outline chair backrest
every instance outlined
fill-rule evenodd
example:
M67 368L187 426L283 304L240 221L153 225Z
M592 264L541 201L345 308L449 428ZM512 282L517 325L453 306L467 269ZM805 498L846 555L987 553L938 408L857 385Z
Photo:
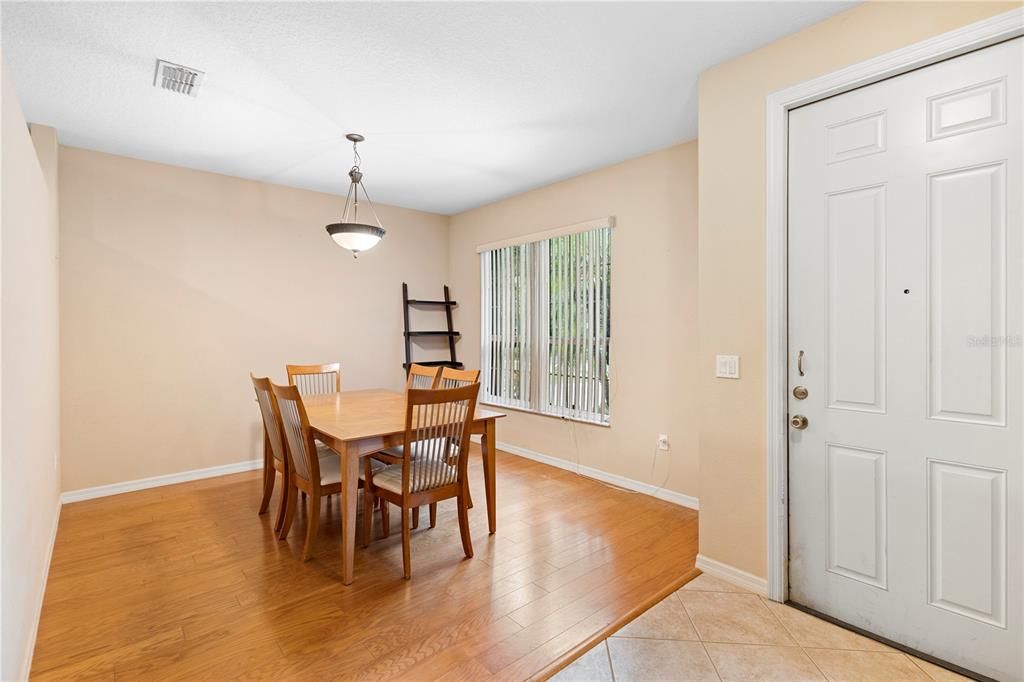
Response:
M440 371L440 367L428 367L416 364L412 364L409 369L406 388L409 389L431 389L436 387Z
M300 392L297 386L292 385L282 386L271 384L271 389L275 399L277 411L280 416L289 458L290 471L296 476L309 482L314 485L319 485L320 481L319 459Z
M416 493L462 482L466 475L471 424L474 417L479 387L477 383L454 389L409 389L407 400L405 433L403 451L403 494ZM457 453L457 461L452 465L452 449ZM415 466L409 466L415 448Z
M316 365L286 365L289 384L297 386L301 395L308 395L341 392L342 380L339 362Z
M480 370L460 370L448 367L444 367L441 373L438 387L444 389L456 388L479 382Z
M271 453L274 458L283 463L287 463L287 454L284 443L281 420L276 408L269 378L260 378L250 375L255 391Z

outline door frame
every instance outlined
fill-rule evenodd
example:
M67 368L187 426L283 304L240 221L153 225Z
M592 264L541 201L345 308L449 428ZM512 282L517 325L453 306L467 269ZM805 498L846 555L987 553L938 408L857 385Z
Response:
M767 379L766 383L767 429L767 568L767 597L784 603L788 598L788 324L787 298L788 116L791 109L855 89L975 50L1024 35L1024 8L1017 8L955 30L772 93L766 99L766 263Z

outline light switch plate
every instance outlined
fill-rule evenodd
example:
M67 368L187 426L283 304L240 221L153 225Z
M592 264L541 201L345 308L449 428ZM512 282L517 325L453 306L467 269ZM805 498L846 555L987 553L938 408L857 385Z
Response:
M739 365L740 361L739 356L733 355L716 355L716 377L721 378L736 379L740 379L740 372Z

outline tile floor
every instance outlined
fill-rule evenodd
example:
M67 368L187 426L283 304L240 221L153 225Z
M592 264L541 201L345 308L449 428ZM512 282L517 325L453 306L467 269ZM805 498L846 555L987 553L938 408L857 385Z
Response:
M888 682L898 680L945 681L965 678L787 606L771 602L729 583L704 573L631 622L555 676L557 682L643 681L668 680L874 680Z

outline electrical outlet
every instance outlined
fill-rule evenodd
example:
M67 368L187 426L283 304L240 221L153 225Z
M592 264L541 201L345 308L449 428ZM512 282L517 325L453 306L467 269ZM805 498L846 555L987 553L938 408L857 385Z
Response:
M716 355L716 378L740 379L740 374L739 364L740 360L739 356L733 355Z
M657 448L662 451L666 451L670 449L669 438L668 434L659 434L657 441Z

